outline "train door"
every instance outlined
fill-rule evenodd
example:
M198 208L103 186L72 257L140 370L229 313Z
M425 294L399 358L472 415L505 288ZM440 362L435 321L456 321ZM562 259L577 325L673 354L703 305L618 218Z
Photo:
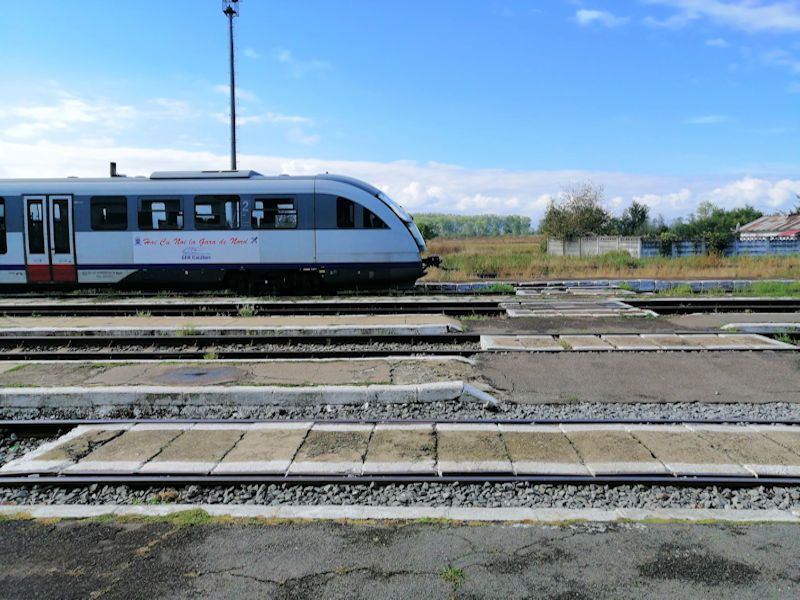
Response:
M32 283L73 283L77 281L75 259L73 210L72 209L72 197L68 195L32 195L23 197L26 266L27 282Z

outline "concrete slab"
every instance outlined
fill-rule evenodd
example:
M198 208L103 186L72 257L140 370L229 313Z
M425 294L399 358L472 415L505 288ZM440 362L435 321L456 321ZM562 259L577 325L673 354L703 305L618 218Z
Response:
M717 341L726 344L739 344L743 349L754 350L797 350L797 347L792 344L788 344L762 335L750 333L745 333L741 334L720 334Z
M436 474L436 440L433 433L433 425L428 424L406 425L378 424L375 428L369 443L365 461L363 467L363 474L414 473Z
M574 351L610 351L615 350L615 347L606 341L595 335L560 335L559 340L562 345L566 344Z
M140 469L144 463L156 456L160 451L182 433L183 429L169 428L161 429L132 429L115 438L108 441L76 463L63 470L69 473L94 473L98 472L119 473L133 473Z
M245 432L244 426L233 429L216 429L194 428L181 433L156 456L142 466L139 472L151 474L160 473L209 473L234 446L241 438Z
M11 369L0 373L0 387L15 387L30 386L32 382L41 387L79 386L84 387L146 385L181 386L194 385L273 385L290 386L363 384L419 384L434 381L470 380L476 377L475 366L467 358L423 357L397 357L348 360L271 360L246 362L234 361L183 361L167 364L154 361L119 364L77 362L68 364L60 363L12 362L0 364Z
M562 426L562 428L584 463L592 475L629 474L664 474L669 472L662 462L655 459L647 448L630 433L621 429L571 426Z
M91 451L93 447L117 436L130 427L130 425L115 424L106 426L97 425L87 426L78 426L57 439L40 445L36 450L27 453L21 457L6 464L0 469L0 473L6 474L19 473L51 473L56 472L70 465Z
M314 425L305 438L288 470L289 474L343 474L356 475L361 474L364 459L373 427L372 425Z
M396 315L370 315L370 303L365 303L364 315L259 316L253 317L228 316L166 317L155 316L101 317L0 317L0 334L22 335L27 334L43 335L98 332L126 335L148 334L154 332L166 335L178 335L189 330L205 333L239 333L256 332L262 334L277 333L283 335L355 335L367 333L379 333L413 335L433 335L462 330L458 320L441 315L412 314Z
M499 428L514 471L515 475L538 474L589 475L589 472L568 439L558 426L514 425L504 425L500 424Z
M653 351L662 349L659 345L646 339L639 335L602 335L601 339L610 344L617 350L628 351Z
M690 343L697 344L708 350L742 350L757 349L754 338L754 336L746 335L725 334L715 335L687 334L680 336Z
M659 425L650 427L636 426L627 428L645 447L675 475L701 474L708 475L752 476L752 472L731 459L728 455L718 450L696 433L683 426L667 426Z
M513 472L512 465L499 431L497 425L465 424L436 424L437 440L438 470L440 474L451 473L499 472L506 473Z
M695 350L703 347L700 345L695 343L691 343L683 337L676 334L641 334L641 338L646 341L654 343L664 350L673 350L677 351L684 350Z
M545 335L519 335L515 336L495 335L497 336L488 335L486 336L481 336L481 347L486 350L507 351L515 351L558 352L563 351L563 347L555 340L553 336Z
M731 457L732 461L738 462L758 476L800 476L800 456L758 431L751 431L745 428L730 427L729 429L693 426L689 427L720 451Z
M285 473L312 425L309 421L308 423L279 423L257 424L250 427L239 441L213 470L213 474L250 473L279 474Z
M800 457L800 427L784 426L759 426L753 428L758 432Z

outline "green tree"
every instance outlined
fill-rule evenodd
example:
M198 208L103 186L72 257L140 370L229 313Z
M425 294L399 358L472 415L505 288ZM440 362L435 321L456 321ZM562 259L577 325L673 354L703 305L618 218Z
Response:
M592 234L605 234L612 223L612 218L609 212L602 206L603 198L603 187L590 183L583 183L565 189L560 195L558 200L551 200L540 224L540 229L543 234L560 239L565 239Z

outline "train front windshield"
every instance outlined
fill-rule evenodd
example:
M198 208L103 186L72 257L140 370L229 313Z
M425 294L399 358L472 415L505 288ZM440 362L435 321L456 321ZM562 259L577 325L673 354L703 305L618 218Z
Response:
M425 240L424 239L410 214L400 205L394 201L384 193L380 192L377 197L388 206L401 220L406 226L409 231L412 235L418 248L420 253L425 252L426 248Z

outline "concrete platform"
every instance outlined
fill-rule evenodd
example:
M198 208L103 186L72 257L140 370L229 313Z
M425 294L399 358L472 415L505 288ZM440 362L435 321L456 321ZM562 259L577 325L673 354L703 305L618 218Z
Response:
M800 426L632 425L541 425L474 423L371 423L277 422L260 423L120 424L79 427L55 441L47 443L0 468L0 487L3 476L60 474L222 474L243 473L286 476L305 475L349 476L354 475L421 475L482 474L586 476L615 475L728 476L741 477L800 476Z
M37 363L33 362L0 362L0 387L74 387L145 386L184 387L199 385L252 386L278 385L285 386L333 385L414 385L440 380L476 380L478 375L472 362L464 358L417 357L403 358L384 358L344 360L275 360L255 362L223 361L110 363L74 362Z
M797 346L756 334L729 334L725 333L699 334L648 334L561 335L525 335L485 334L481 335L481 346L484 351L553 352L567 351L580 352L613 351L628 352L675 351L706 350L706 351L725 350L757 351L762 350L799 350Z
M182 335L202 333L207 334L236 334L245 335L249 333L292 335L353 335L366 334L433 335L462 330L459 320L436 314L366 315L347 315L226 317L212 316L183 317L167 316L79 317L12 317L8 316L0 317L0 335L61 335L65 334L144 335ZM370 306L365 304L365 313Z

